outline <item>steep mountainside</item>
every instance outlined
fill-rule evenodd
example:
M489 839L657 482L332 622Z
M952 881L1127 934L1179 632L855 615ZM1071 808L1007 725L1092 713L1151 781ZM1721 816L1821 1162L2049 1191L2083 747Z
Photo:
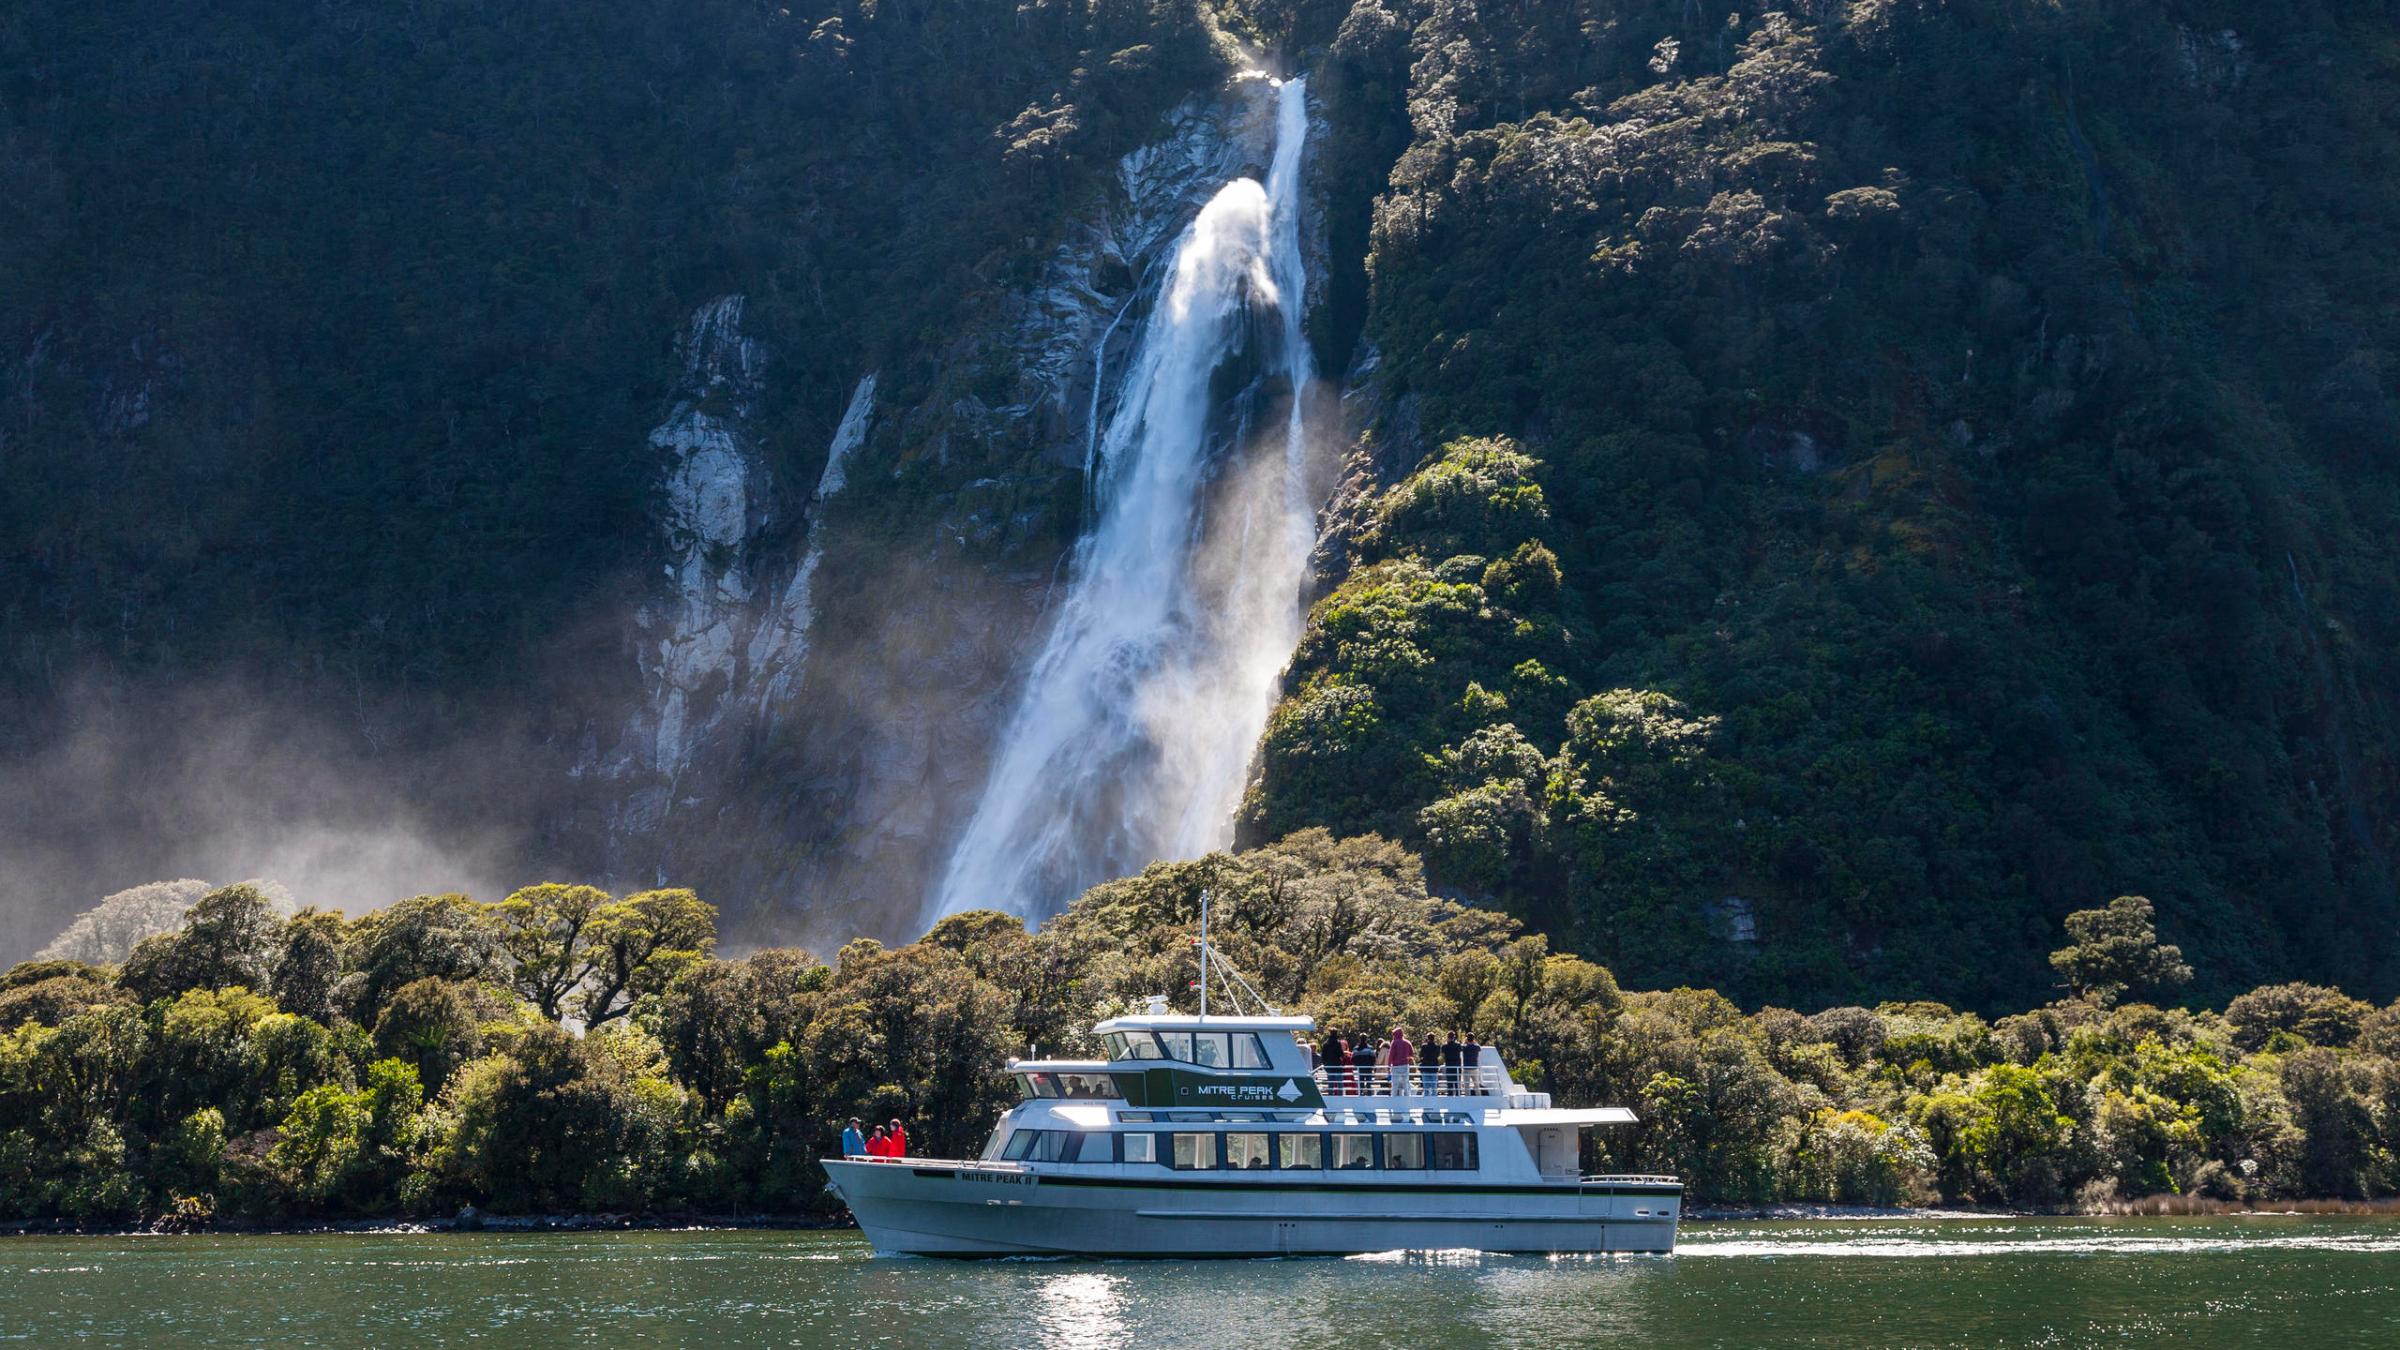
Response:
M1086 465L1179 232L1227 179L1267 171L1272 103L1242 66L1311 72L1308 335L1347 422L1310 617L1239 818L1250 843L1317 825L1406 841L1438 888L1515 912L1639 986L1684 980L1806 1005L1912 994L1990 1006L2040 993L2059 916L2122 891L2147 892L2210 997L2293 975L2400 992L2400 403L2400 19L2382 4L1831 0L1768 11L1690 0L838 0L183 7L0 4L0 812L8 822L0 955L23 955L98 895L162 876L274 874L273 848L303 901L364 906L495 870L699 885L752 940L914 936L1093 508ZM424 847L369 855L360 840L398 820Z
M2146 889L2214 991L2290 972L2393 988L2400 619L2391 358L2400 312L2400 44L2385 6L2301 6L2266 24L2240 5L1877 2L1759 14L1706 4L1357 7L1329 61L1361 157L1397 160L1372 213L1370 337L1393 410L1373 448L1393 487L1356 513L1356 573L1316 609L1247 814L1251 832L1379 829L1423 846L1436 879L1519 909L1640 983L1693 980L1768 998L1869 998L1899 987L1975 1003L2045 985L2038 934L2081 898Z

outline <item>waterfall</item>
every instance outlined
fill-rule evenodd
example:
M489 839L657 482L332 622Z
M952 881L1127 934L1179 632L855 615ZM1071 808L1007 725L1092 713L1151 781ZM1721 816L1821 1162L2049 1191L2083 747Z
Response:
M1302 397L1314 373L1301 331L1307 277L1300 247L1301 165L1309 124L1304 79L1278 86L1275 148L1265 185L1247 177L1225 184L1181 235L1087 476L1099 518L1075 551L1068 586L1003 735L981 798L934 894L935 916L992 907L1039 920L1090 886L1164 858L1192 857L1227 844L1250 757L1273 705L1276 679L1300 635L1302 595L1315 528Z
M866 441L878 377L871 371L858 382L828 449L828 456L810 501L808 543L803 559L772 607L761 617L748 649L752 704L761 722L771 722L798 686L804 667L816 611L815 579L823 561L827 533L823 516L825 505L847 485L847 459Z

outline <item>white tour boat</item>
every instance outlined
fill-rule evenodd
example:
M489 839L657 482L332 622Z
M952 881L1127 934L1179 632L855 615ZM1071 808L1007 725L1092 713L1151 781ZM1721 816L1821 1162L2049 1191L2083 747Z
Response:
M1628 1108L1561 1109L1515 1083L1491 1047L1477 1064L1443 1072L1310 1068L1310 1017L1174 1015L1159 997L1147 1011L1098 1023L1105 1061L1011 1061L1024 1100L1001 1118L979 1159L853 1158L825 1161L832 1185L880 1254L1152 1256L1330 1255L1405 1249L1533 1253L1670 1252L1674 1245L1683 1187L1674 1176L1580 1174L1580 1131L1634 1121ZM1202 942L1203 1007L1211 953Z

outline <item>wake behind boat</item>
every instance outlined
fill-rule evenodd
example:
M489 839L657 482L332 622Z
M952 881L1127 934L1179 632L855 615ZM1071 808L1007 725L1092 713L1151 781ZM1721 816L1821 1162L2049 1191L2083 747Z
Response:
M1098 1023L1105 1061L1012 1061L1023 1100L1001 1118L978 1159L850 1158L824 1162L832 1183L879 1254L1145 1256L1331 1255L1402 1249L1470 1249L1508 1253L1668 1252L1674 1247L1683 1186L1674 1176L1581 1174L1581 1132L1636 1120L1628 1108L1561 1109L1516 1083L1494 1049L1458 1069L1312 1069L1304 1041L1315 1027L1308 1016L1174 1014L1156 997L1147 1011ZM1202 940L1203 998L1211 954Z

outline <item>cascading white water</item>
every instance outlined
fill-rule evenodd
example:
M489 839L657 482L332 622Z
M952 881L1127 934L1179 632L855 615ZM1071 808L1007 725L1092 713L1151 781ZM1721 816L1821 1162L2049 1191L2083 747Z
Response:
M986 907L1042 918L1090 885L1164 858L1193 857L1228 843L1249 758L1272 708L1274 683L1300 635L1302 594L1314 535L1303 397L1313 373L1301 326L1307 277L1300 249L1301 163L1309 127L1304 79L1278 86L1276 145L1265 185L1244 177L1223 187L1182 234L1090 472L1100 518L1077 549L1068 589L1005 732L980 801L934 896L935 917ZM1247 364L1281 377L1287 409L1278 427L1255 428L1248 413L1273 386L1252 378L1239 396L1218 388Z

